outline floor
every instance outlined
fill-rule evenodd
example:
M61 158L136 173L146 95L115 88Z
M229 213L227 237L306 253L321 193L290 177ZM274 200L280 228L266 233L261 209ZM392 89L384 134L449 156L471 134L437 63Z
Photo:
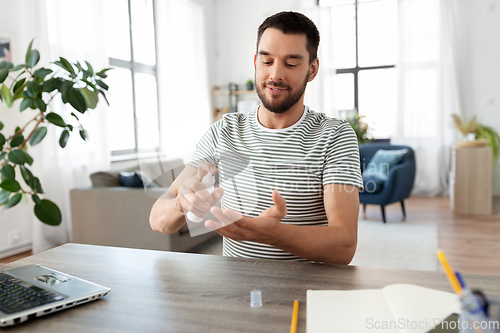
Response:
M495 211L493 216L468 216L453 214L450 210L448 197L431 198L427 197L413 197L404 202L407 214L406 223L434 223L438 225L439 246L447 256L454 269L467 273L494 275L500 275L500 214L500 198L495 199ZM222 240L218 237L190 251L191 253L222 254ZM387 223L401 221L402 217L401 205L397 203L386 207ZM368 205L365 215L361 207L359 215L361 219L376 220L381 221L381 214L379 206ZM31 252L26 252L10 257L0 259L0 265L29 256Z

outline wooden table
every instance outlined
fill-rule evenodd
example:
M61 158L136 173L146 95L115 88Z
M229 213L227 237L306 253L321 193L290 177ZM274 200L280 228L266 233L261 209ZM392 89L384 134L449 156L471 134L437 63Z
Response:
M0 270L36 263L110 287L112 291L102 299L39 318L16 327L2 329L2 332L194 332L289 332L294 299L300 301L298 332L306 332L306 290L311 289L357 289L378 288L395 283L408 283L448 291L452 290L444 273L417 271L262 260L109 247L75 244L67 244L3 266ZM471 288L480 288L488 294L500 296L500 276L464 275ZM264 305L259 308L250 308L250 292L254 289L261 289Z

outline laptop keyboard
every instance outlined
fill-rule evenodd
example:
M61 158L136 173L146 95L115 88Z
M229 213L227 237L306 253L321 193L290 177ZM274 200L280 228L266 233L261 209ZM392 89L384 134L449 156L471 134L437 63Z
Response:
M42 305L58 301L64 299L64 297L51 292L33 285L29 287L23 286L24 282L9 275L0 272L0 311L10 314L33 308Z

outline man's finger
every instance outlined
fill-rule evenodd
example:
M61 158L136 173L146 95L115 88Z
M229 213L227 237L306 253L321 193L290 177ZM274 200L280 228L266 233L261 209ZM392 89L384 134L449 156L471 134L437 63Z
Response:
M208 173L212 174L212 175L217 173L217 168L212 164L204 160L200 160L199 164L198 162L197 174L196 176L199 181L201 182L204 176Z
M282 217L286 216L287 212L286 199L277 191L279 190L274 190L272 194L272 198L275 205L274 206L277 214Z
M219 207L215 206L210 209L211 213L221 222L223 226L228 226L237 220L232 220L224 214L222 210Z
M202 217L206 217L207 215L206 213L196 208L192 203L187 200L185 196L179 196L180 203L181 203L184 214L185 214L189 211L193 213L195 215L201 218Z

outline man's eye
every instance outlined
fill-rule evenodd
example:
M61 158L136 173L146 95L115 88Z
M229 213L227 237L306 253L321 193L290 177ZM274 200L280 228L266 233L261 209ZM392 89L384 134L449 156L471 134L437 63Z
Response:
M286 63L287 67L292 67L290 68L296 67L299 65L291 64L287 64Z
M273 62L265 61L262 63L265 65L271 65L272 63Z

